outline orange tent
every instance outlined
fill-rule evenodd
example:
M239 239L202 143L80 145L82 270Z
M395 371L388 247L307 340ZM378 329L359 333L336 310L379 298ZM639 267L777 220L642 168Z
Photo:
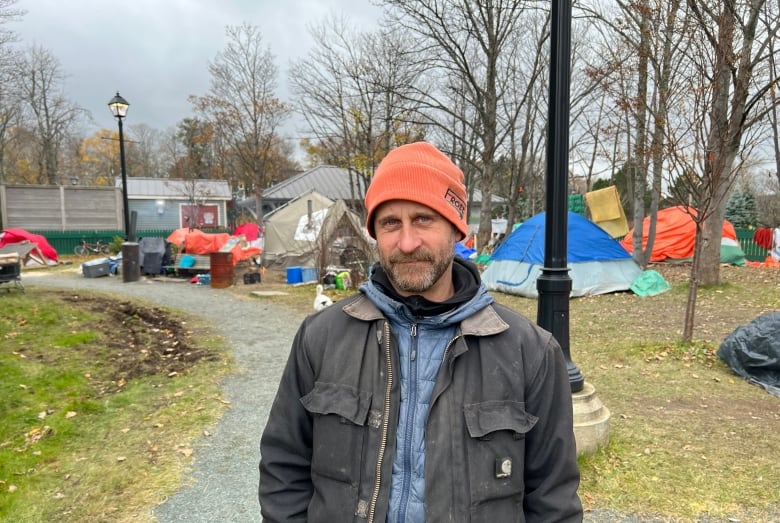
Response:
M696 213L695 209L686 209L680 206L659 210L657 216L656 234L650 259L651 262L659 262L668 259L684 259L693 257L695 239L696 225L693 219L688 212ZM736 241L736 232L734 227L728 220L723 221L722 237ZM621 244L629 253L633 253L633 229L622 239ZM644 249L647 244L650 218L646 217L643 222L642 245Z

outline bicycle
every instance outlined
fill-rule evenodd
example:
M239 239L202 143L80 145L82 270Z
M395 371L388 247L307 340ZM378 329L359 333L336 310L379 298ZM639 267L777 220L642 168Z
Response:
M95 244L88 243L86 240L82 239L80 244L74 248L74 254L81 256L85 256L90 253L101 254L110 254L110 248L109 244L98 239Z

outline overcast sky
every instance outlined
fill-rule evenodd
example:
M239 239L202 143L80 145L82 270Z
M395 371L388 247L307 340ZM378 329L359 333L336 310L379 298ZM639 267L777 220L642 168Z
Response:
M187 98L191 94L204 95L209 87L208 63L226 46L225 27L239 25L245 22L260 28L265 46L270 48L279 69L279 98L288 99L287 70L289 61L304 57L312 44L307 29L314 23L320 23L328 14L345 15L355 26L373 28L381 11L367 0L133 0L122 2L103 0L19 0L15 7L28 11L20 20L7 26L16 32L25 46L37 44L49 50L60 62L65 78L65 94L69 99L90 112L94 120L94 129L116 127L107 105L117 90L130 104L126 125L143 123L160 130L167 130L192 113Z

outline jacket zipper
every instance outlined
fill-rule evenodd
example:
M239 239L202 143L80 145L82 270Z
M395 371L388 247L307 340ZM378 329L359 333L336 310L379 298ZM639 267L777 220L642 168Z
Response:
M418 372L417 352L418 348L417 335L417 323L410 324L410 334L412 341L409 357L409 378L408 405L405 423L406 430L404 447L398 450L401 456L403 464L403 474L401 486L401 494L399 504L399 521L405 521L407 513L412 472L412 435L414 428L414 423L417 407L417 390Z
M373 523L381 485L382 475L382 466L387 444L389 425L391 394L391 390L393 382L393 372L391 360L390 334L389 323L384 322L384 342L387 375L385 397L385 403L383 411L383 418L381 438L377 461L375 483L371 498L368 519L368 523Z
M459 335L455 335L448 343L443 354L442 359L442 364L444 364L447 360L448 354L455 341L461 336Z

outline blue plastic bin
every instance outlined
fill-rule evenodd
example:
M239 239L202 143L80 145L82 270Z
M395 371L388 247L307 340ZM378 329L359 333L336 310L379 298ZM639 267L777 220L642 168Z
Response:
M286 268L286 280L287 284L292 284L301 283L303 280L302 271L302 267L298 266L294 266Z

